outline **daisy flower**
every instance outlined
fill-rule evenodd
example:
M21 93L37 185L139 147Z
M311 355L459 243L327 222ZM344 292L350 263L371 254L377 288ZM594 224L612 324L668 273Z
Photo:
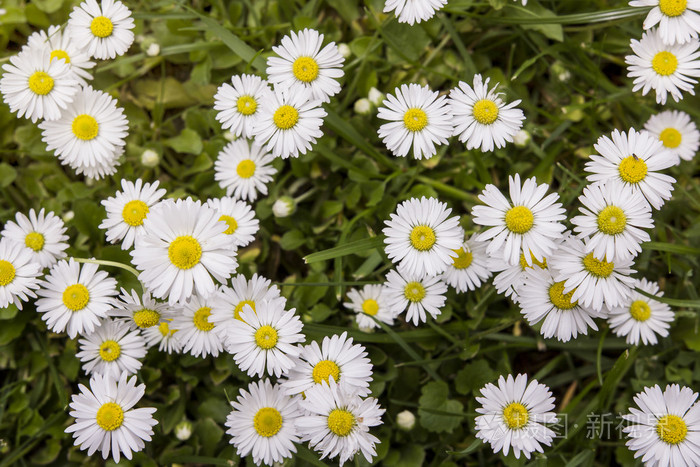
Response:
M343 331L342 335L325 336L320 347L316 341L302 347L295 366L291 369L287 380L282 385L288 395L306 394L308 399L308 390L325 382L329 384L330 378L341 387L343 391L354 393L364 397L370 393L369 384L372 379L372 365L367 355L365 347L359 344L353 344L353 339L347 337L347 333Z
M581 306L578 302L572 299L576 288L564 294L565 281L555 281L549 271L536 267L528 268L522 286L518 291L518 303L524 316L531 327L542 321L540 332L546 339L554 337L561 342L567 342L581 334L586 336L589 327L595 330L599 330L592 318L605 318L604 313Z
M223 349L223 345L219 332L215 331L216 325L209 318L216 299L216 294L212 294L205 299L197 295L192 295L188 301L183 305L179 313L175 314L167 329L173 328L177 330L179 340L183 343L182 352L188 352L195 357L205 358L209 354L216 358Z
M296 157L307 152L323 134L321 127L327 114L321 105L322 101L318 99L312 99L311 91L304 88L299 88L294 92L276 90L261 100L261 114L253 129L253 134L256 140L275 156L284 159L291 157Z
M399 88L395 88L394 95L388 94L378 111L378 118L390 121L380 126L378 134L389 151L398 157L405 157L412 146L414 159L430 158L436 154L436 145L448 144L447 138L451 137L453 130L452 116L445 96L439 96L427 86L422 87L417 84L404 84Z
M548 265L546 257L539 261L530 254L532 264L528 265L524 253L520 253L520 259L518 263L512 265L506 262L499 254L501 252L494 252L496 256L488 255L488 270L492 271L496 274L493 280L493 284L499 294L503 294L507 297L510 297L514 304L519 302L518 291L520 287L522 287L527 269L532 268L536 266L543 269L547 269ZM552 253L556 255L556 247ZM558 244L560 242L554 241Z
M644 128L662 142L663 146L673 157L682 159L688 161L692 160L700 146L700 134L695 123L691 119L689 115L683 112L675 110L668 110L652 116L645 124Z
M60 118L62 110L67 108L80 88L75 74L68 63L63 59L51 60L51 50L45 46L28 48L9 58L10 63L2 65L4 72L0 81L0 92L3 96L4 102L9 106L12 113L17 113L18 118L25 117L35 123L38 119L55 120Z
M22 310L22 303L36 297L33 290L39 287L38 281L41 271L39 264L33 261L32 254L29 249L3 238L0 242L0 309L8 308L10 304L14 304L18 309Z
M68 27L71 31L73 39L78 44L82 44L84 49L92 57L100 59L113 59L117 56L124 55L133 42L135 34L131 31L134 27L134 21L131 16L131 12L121 1L103 0L100 5L94 0L86 0L73 10L68 21Z
M579 302L582 307L589 308L595 311L600 311L605 303L607 309L623 305L629 295L634 284L634 278L629 276L635 272L631 267L633 263L630 258L609 261L605 258L599 258L589 251L584 242L573 236L569 236L561 245L556 255L550 258L549 263L555 281L565 281L563 295L573 291L571 300Z
M32 261L39 264L42 269L53 265L60 259L66 256L65 250L69 247L66 241L70 238L65 234L66 228L62 219L50 211L46 215L43 207L37 215L34 209L30 209L28 217L21 213L16 213L15 222L9 220L5 225L1 235L9 241L26 246L32 251Z
M398 205L396 214L390 214L390 220L385 221L384 235L385 251L391 261L398 264L399 271L412 275L425 275L434 276L445 271L454 260L456 254L454 250L460 248L464 235L457 216L448 217L452 211L446 204L439 201L435 198L427 198L423 197L419 200L412 198Z
M635 7L652 7L643 23L643 28L647 30L652 28L658 24L658 34L663 42L670 45L677 44L683 44L697 37L700 30L700 15L696 12L700 11L700 4L695 0L653 0L631 0L628 5Z
M259 228L259 221L255 218L255 214L250 205L245 202L228 197L223 197L219 199L208 199L207 206L213 209L220 215L219 220L225 222L228 227L224 233L228 235L236 247L244 247L254 240L256 234Z
M133 288L130 293L121 287L121 294L113 309L108 312L109 316L125 323L133 330L139 329L144 330L158 325L163 317L168 317L171 313L171 308L166 304L153 299L147 290L140 296Z
M324 35L313 29L305 29L297 33L292 31L289 35L282 38L281 45L272 47L273 52L279 55L267 58L267 73L269 81L277 89L287 90L293 94L302 88L311 91L311 98L320 100L325 103L330 102L330 97L340 92L341 87L337 80L344 75L342 68L344 59L340 54L335 43L331 42L321 49L323 43Z
M533 258L541 262L545 256L550 255L555 246L555 239L560 237L565 228L561 222L565 217L565 211L557 201L560 196L555 192L544 197L550 185L545 184L537 185L535 177L525 180L521 188L520 177L518 173L514 176L509 176L510 202L492 183L486 186L479 198L487 206L475 206L472 211L474 224L492 227L477 235L474 240L483 241L490 240L486 252L495 257L498 251L505 261L512 265L517 264L521 253L530 251L529 255L525 253L525 259L528 265L532 264Z
M69 414L76 422L65 429L65 433L72 433L75 440L74 445L79 445L81 450L87 450L88 456L92 456L97 450L101 451L103 459L107 459L111 453L115 462L119 463L121 452L128 459L132 459L132 452L141 451L145 445L144 441L150 441L153 434L153 427L158 423L153 417L156 408L133 408L145 394L145 384L136 385L136 376L127 379L127 374L123 373L118 380L110 375L93 375L90 380L90 389L81 384L79 385L80 393L72 395L71 410Z
M75 355L83 364L83 370L89 375L94 373L103 375L110 374L116 379L124 372L128 375L135 374L142 366L141 360L146 354L145 342L138 330L131 330L128 324L122 321L117 321L106 319L94 331L79 340L79 352Z
M252 202L257 199L258 193L266 196L268 192L266 184L273 180L273 176L278 170L270 164L276 158L254 141L250 142L242 138L227 144L219 154L215 163L215 180L219 182L220 187L226 190L228 196Z
M486 251L486 243L477 241L471 238L465 241L459 249L454 250L457 255L442 275L441 279L458 292L465 292L474 290L480 287L481 283L487 280L491 277L492 273L489 267L489 257Z
M627 192L641 193L653 208L658 209L670 198L675 178L657 172L674 165L676 158L663 148L663 143L646 131L636 132L632 127L628 134L614 129L611 139L606 136L600 137L594 146L600 155L591 155L591 161L586 163L585 170L592 174L587 176L588 181L606 183L610 182L623 184Z
M388 306L395 316L407 310L405 320L417 325L421 322L427 322L427 311L434 319L441 314L441 309L444 305L446 299L445 295L448 289L446 284L441 280L440 276L424 276L405 274L392 270L387 273L385 283Z
M36 301L36 309L51 331L59 333L65 331L71 339L79 334L83 336L92 333L100 323L100 318L106 318L115 301L117 282L103 271L98 271L98 264L88 263L81 265L71 258L67 261L61 260L54 266L44 280L39 283L41 287L36 293L41 298Z
M248 138L253 137L253 127L260 114L259 110L263 97L271 92L267 82L256 75L232 75L231 84L223 83L218 89L214 98L215 102L214 109L218 111L216 118L224 130L228 129L234 136Z
M369 284L364 286L361 290L354 289L350 289L347 294L348 302L342 303L345 307L350 309L356 313L356 320L360 329L365 330L369 330L380 327L371 317L389 325L393 325L394 321L394 314L390 309L387 302L386 290L383 285L375 284Z
M460 81L458 86L450 91L448 102L454 117L454 135L459 137L459 140L467 145L467 149L479 148L483 152L494 151L494 146L498 148L505 147L507 142L513 142L514 135L522 128L525 117L523 111L516 107L521 101L517 100L506 105L501 98L502 93L496 92L498 84L489 90L489 77L484 83L480 74L475 74L472 88L468 83Z
M303 441L309 441L309 446L321 453L321 459L339 457L339 466L354 457L360 451L368 463L376 454L375 445L381 441L369 433L370 427L382 425L381 415L386 411L379 406L377 399L371 397L363 399L358 395L344 391L333 381L310 388L305 393L305 399L299 401L299 405L306 412L296 420L296 426Z
M139 278L157 299L168 297L169 304L185 301L195 292L201 296L205 296L214 292L215 284L211 277L224 284L237 267L236 250L232 248L229 236L224 233L227 227L216 212L198 202L188 198L184 200L166 200L160 203L150 212L143 225L143 234L137 237L132 251L133 263L140 272Z
M662 467L679 466L700 466L700 404L696 402L699 395L690 388L673 384L667 385L663 393L659 386L647 387L633 398L639 409L631 406L630 413L621 416L631 424L623 429L629 439L625 444L634 454L635 458L641 457L645 465Z
M176 353L182 352L183 343L180 338L180 334L177 329L172 327L172 318L162 318L157 326L154 326L141 330L147 349L158 345L159 352Z
M662 337L668 336L670 324L674 319L674 313L667 304L649 298L636 291L632 290L622 306L611 308L608 317L608 321L612 330L620 337L625 336L627 344L634 345L639 345L640 339L644 345L654 345L658 342L657 334ZM663 292L660 292L658 284L644 279L637 279L633 286L655 296L663 296Z
M384 6L383 12L388 13L394 11L399 23L407 23L411 25L425 21L433 17L437 11L441 9L447 4L447 0L386 0Z
M476 437L490 444L496 454L500 451L507 456L511 447L516 458L520 458L521 452L528 460L532 451L543 452L542 445L550 446L555 434L546 424L556 424L558 420L554 412L554 398L549 388L533 379L528 383L526 374L518 374L514 379L511 374L506 378L500 376L497 386L489 382L480 391L482 396L475 399L482 405L475 411L480 414L475 420Z
M31 48L48 47L50 51L50 60L62 59L67 63L79 85L83 86L87 86L87 81L92 80L93 77L88 70L94 68L95 62L90 61L90 58L82 47L78 46L77 42L72 37L69 30L57 25L53 25L48 27L48 31L38 31L29 36L27 44L23 49Z
M653 88L656 93L656 103L665 104L669 94L677 103L683 98L682 93L684 91L694 95L694 86L697 82L696 78L700 75L700 54L698 50L700 43L696 38L684 44L668 45L664 44L657 29L643 33L641 41L631 39L631 45L634 55L628 55L625 60L628 66L628 77L634 78L633 92L642 89L642 95L646 95Z
M586 244L587 252L592 252L596 257L617 260L624 258L632 258L642 251L640 244L650 240L649 234L643 228L653 228L654 222L651 216L650 206L640 192L627 190L623 184L615 183L596 183L583 188L583 193L578 199L584 205L578 209L582 214L572 218L571 223L575 225L574 230L580 238L590 237Z
M226 433L231 436L230 443L236 447L237 453L241 458L251 454L256 465L263 463L270 465L283 463L285 458L291 458L296 451L295 443L300 442L295 424L301 413L298 406L298 400L284 394L279 385L274 385L267 379L250 383L247 390L241 389L236 401L231 401L232 410L227 417L225 425L228 429Z
M258 303L255 311L249 304L243 307L240 320L234 320L228 331L226 342L227 351L232 354L237 365L251 377L256 375L262 377L265 373L279 377L288 372L295 364L293 358L298 356L300 351L296 344L305 340L304 336L301 332L303 325L293 308L286 312L281 301L276 300L271 302L262 301Z
M62 112L60 118L52 121L45 121L38 125L42 130L42 139L47 145L47 150L53 151L62 163L76 170L81 169L88 177L97 178L111 174L117 160L124 151L125 139L128 134L128 123L122 108L117 107L117 101L108 94L87 86L75 95L73 102Z

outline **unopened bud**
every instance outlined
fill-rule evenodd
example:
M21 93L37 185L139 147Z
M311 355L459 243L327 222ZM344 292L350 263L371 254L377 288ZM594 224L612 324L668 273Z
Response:
M371 105L370 101L366 98L362 98L358 100L357 100L354 105L354 111L358 114L363 115L367 115L370 113L371 109Z
M156 151L148 149L142 153L141 160L142 165L146 167L152 168L157 166L160 161L160 157Z
M338 44L338 51L343 58L347 59L351 54L352 53L350 48L347 44L343 43L339 43L341 44Z
M282 218L287 217L293 213L296 209L296 204L293 198L286 196L282 196L276 200L272 207L273 214L277 217Z
M176 425L175 430L175 435L178 440L182 441L186 441L191 437L192 431L192 423L186 420L184 420Z
M527 146L531 139L531 135L527 130L521 129L513 135L513 140L516 147L522 148Z
M374 87L373 87L369 90L368 97L369 101L374 105L378 107L379 106L380 106L385 97L385 95L380 91Z
M158 43L154 42L148 46L148 47L146 51L146 55L153 57L159 55L160 51L160 47Z
M411 411L405 410L397 414L397 423L400 428L406 431L412 430L415 425L415 415Z

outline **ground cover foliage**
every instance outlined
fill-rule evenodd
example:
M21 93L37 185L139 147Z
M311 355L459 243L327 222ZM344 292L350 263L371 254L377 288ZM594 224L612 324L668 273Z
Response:
M226 194L214 181L213 162L227 141L212 106L217 87L238 72L264 73L266 55L287 32L309 27L350 48L340 94L327 105L322 137L312 151L296 159L274 160L279 173L254 208L261 225L254 243L240 251L238 271L249 277L255 271L275 281L304 321L307 342L344 331L367 347L374 367L372 393L387 410L382 426L371 431L382 440L374 463L390 465L635 465L616 427L642 387L675 382L697 389L700 378L700 301L695 273L699 250L700 190L694 160L667 171L677 180L673 198L654 214L655 228L635 264L640 276L659 282L677 315L669 336L655 346L629 346L600 320L601 330L565 343L544 339L524 322L518 309L488 284L469 294L451 292L439 318L417 327L399 320L395 326L369 333L358 330L351 312L341 306L348 288L364 283L380 283L391 266L379 244L351 243L377 235L399 202L414 196L438 197L454 210L467 234L477 230L468 216L478 194L488 182L504 188L511 173L549 183L572 213L586 180L582 169L598 137L615 129L641 128L649 116L660 111L653 97L632 93L624 62L631 37L640 37L645 10L628 8L623 1L531 0L526 8L507 0L453 0L430 21L410 27L383 13L381 0L128 2L136 20L137 39L127 55L97 64L93 86L116 96L129 121L125 159L114 177L87 183L47 152L37 125L12 115L5 104L0 105L0 222L41 206L64 216L71 241L67 255L130 263L128 253L108 243L98 226L106 213L99 201L113 195L121 178L159 180L171 197L192 196L203 200ZM76 357L76 341L48 331L30 302L21 312L14 307L0 310L0 465L100 465L102 460L79 451L63 431L72 421L65 409L79 382L87 383ZM523 147L511 145L491 153L468 151L455 138L432 159L393 158L377 137L376 107L364 116L352 107L374 87L387 94L402 83L417 82L445 92L477 72L503 84L508 100L521 99L532 140ZM154 440L132 460L133 465L198 464L227 465L240 462L223 428L230 401L250 380L227 354L201 359L182 354L166 355L153 350L137 375L147 386L145 400L158 409ZM526 373L551 387L568 432L531 460L497 455L474 437L475 396L483 385L509 373ZM0 23L0 63L16 53L33 31L64 23L76 2L67 0L3 1ZM274 217L272 203L284 195L301 199L292 217ZM323 465L316 454L302 446L290 465ZM667 104L700 119L698 99L688 95L682 102ZM590 433L592 414L614 420L610 433ZM416 414L416 427L406 432L397 425L397 414L406 409ZM104 268L125 287L138 287L133 275L118 268ZM185 418L193 424L192 436L183 442L174 436L174 427ZM162 156L156 168L143 166L140 155L148 148ZM343 257L307 256L349 243ZM145 53L154 42L161 48L155 57Z

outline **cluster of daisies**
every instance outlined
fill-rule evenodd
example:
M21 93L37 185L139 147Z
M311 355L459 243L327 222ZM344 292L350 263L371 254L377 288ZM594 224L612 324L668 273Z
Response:
M411 25L429 20L431 18L448 3L448 0L386 0L384 6L383 12L387 13L394 11L399 23L407 23ZM527 5L527 0L513 0L517 2L522 1L522 5Z
M3 65L4 72L0 84L0 92L13 113L29 119L34 123L41 120L42 140L61 162L86 177L98 179L115 173L125 146L125 139L128 134L128 121L115 99L105 92L93 89L88 83L93 77L89 71L96 65L92 59L112 59L126 52L134 40L134 24L130 10L119 1L105 0L100 4L93 0L87 0L72 10L68 23L64 26L51 26L45 31L36 32L29 37L28 42L17 55L10 57L10 63Z

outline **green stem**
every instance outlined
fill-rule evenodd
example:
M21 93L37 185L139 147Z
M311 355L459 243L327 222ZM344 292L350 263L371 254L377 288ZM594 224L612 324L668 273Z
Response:
M99 265L116 267L128 271L134 275L138 280L139 276L139 272L134 268L128 265L118 262L114 261L102 260L83 258L73 258L73 260L79 263L90 263ZM145 289L142 284L142 289Z

